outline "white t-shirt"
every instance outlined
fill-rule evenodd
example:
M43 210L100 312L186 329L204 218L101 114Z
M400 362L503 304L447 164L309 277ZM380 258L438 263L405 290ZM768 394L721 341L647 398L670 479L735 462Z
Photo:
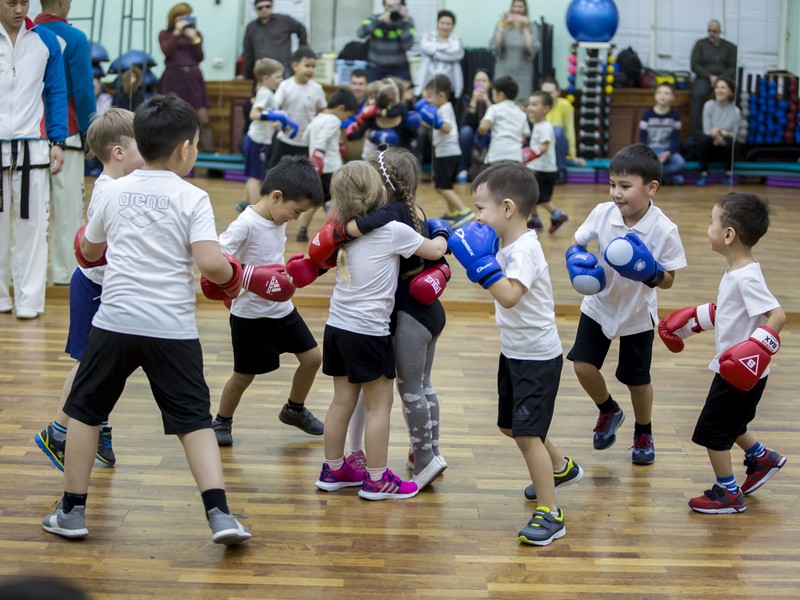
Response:
M460 156L462 152L459 143L459 131L453 106L450 102L447 102L437 109L438 115L442 120L450 125L450 131L446 134L440 129L433 129L432 141L434 152L434 156L439 158L455 156Z
M243 264L258 266L277 264L283 265L286 240L286 224L280 225L259 215L252 207L247 207L228 227L220 236L220 249L225 253L234 255ZM230 313L238 317L252 319L265 317L275 319L283 317L291 313L294 307L291 301L283 302L272 302L245 290L232 303Z
M495 300L496 322L499 328L502 353L508 358L524 360L550 360L562 354L562 347L555 320L553 292L549 274L549 269L541 245L535 232L531 230L524 234L511 244L500 249L496 257L506 278L518 280L527 290L513 308L504 308Z
M529 145L532 149L536 148L541 149L544 143L548 144L546 152L540 156L526 165L532 170L545 173L557 172L557 167L555 145L555 135L553 126L549 121L545 120L534 124Z
M362 156L361 155L362 160L369 160L377 150L377 145L370 141L366 135L363 139Z
M738 269L726 271L721 280L716 305L715 325L716 355L709 365L710 370L719 373L719 357L723 351L738 343L747 340L755 329L766 324L768 318L763 314L781 306L768 289L759 262L754 262ZM768 366L762 377L768 376L770 370Z
M505 160L521 163L522 159L522 147L523 139L530 133L526 115L515 102L507 99L499 103L490 105L482 119L491 121L491 139L485 162L491 164Z
M247 134L249 138L258 144L265 145L270 145L272 141L272 137L277 126L275 121L251 120L248 129ZM257 91L252 108L257 108L262 111L274 109L274 92L265 86L260 86Z
M657 261L669 272L687 266L686 259L677 227L660 209L651 203L643 218L631 228L625 225L621 213L613 202L606 202L596 206L574 235L577 243L585 247L593 240L598 240L597 260L599 265L605 270L606 288L597 294L584 297L580 310L601 325L604 335L610 339L620 336L631 335L649 330L658 322L656 290L636 281L623 277L607 264L604 258L605 249L612 240L632 232L642 240Z
M304 84L298 84L294 76L281 82L276 92L273 100L276 108L286 111L290 117L299 127L297 135L292 139L282 130L277 137L285 144L301 147L308 145L307 128L310 123L317 113L328 106L323 88L318 82L311 80Z
M400 222L393 221L345 245L346 262L350 277L349 281L343 281L339 268L336 273L336 282L331 299L327 325L355 333L373 336L386 336L390 334L389 326L399 274L399 255L407 258L414 254L423 243L424 238L410 227Z
M342 160L339 148L341 121L337 116L324 112L315 116L307 128L308 138L309 156L318 148L325 152L323 167L323 174L335 173L342 165Z
M115 180L104 172L99 175L95 181L90 202L87 208L87 219L91 219L96 207L95 199L103 188L110 182ZM98 266L100 267L88 268L79 267L82 273L90 280L98 285L102 285L105 271L105 266Z
M107 266L104 279L101 305L93 320L94 326L113 332L167 339L198 339L195 317L195 284L191 244L203 241L218 241L213 212L208 194L169 171L137 170L129 175L106 184L95 200L97 205L86 230L86 239L94 243L107 242Z

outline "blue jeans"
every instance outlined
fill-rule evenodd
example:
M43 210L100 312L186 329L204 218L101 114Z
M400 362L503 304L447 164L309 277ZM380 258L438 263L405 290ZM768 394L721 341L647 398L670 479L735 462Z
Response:
M480 150L488 146L491 134L489 133L481 137L472 127L466 125L461 127L459 134L459 143L462 153L458 168L458 171L468 170L471 164L471 155L473 147Z
M666 177L681 173L683 171L685 164L685 160L681 154L677 153L672 153L662 165L662 177ZM657 154L668 150L668 148L659 148L655 147L651 149Z
M557 167L558 171L565 171L566 167L568 148L569 150L568 141L563 128L559 126L553 126L555 137L555 147Z
M368 81L377 81L389 76L395 77L407 81L411 81L410 71L408 63L404 64L390 65L383 65L371 64L367 67Z

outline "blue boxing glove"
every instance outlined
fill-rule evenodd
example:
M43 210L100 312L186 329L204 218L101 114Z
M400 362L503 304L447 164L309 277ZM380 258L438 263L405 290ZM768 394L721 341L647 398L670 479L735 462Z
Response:
M665 272L663 266L658 263L642 240L633 233L629 233L624 237L617 237L609 243L605 250L604 255L606 262L622 276L643 283L649 287L655 288L664 280Z
M399 143L399 138L397 133L391 129L384 129L371 131L368 139L377 146L384 144L392 146L397 146Z
M299 129L299 125L290 119L289 115L286 111L280 110L271 110L267 111L261 111L260 120L269 121L274 121L280 123L282 129L288 129L287 135L292 139L297 135Z
M430 102L425 98L421 98L421 99L417 101L414 105L414 110L418 112L419 112L425 107L430 105Z
M404 118L403 123L406 130L411 131L416 131L421 125L421 118L418 112L412 110L408 112Z
M472 221L453 233L448 240L448 246L457 260L465 267L468 278L474 283L479 283L486 290L504 276L501 268L495 257L498 250L500 241L491 227Z
M443 119L439 116L437 108L431 104L426 104L418 110L419 115L422 121L423 122L435 129L440 129L444 123Z
M579 245L571 245L566 252L566 263L569 276L573 287L580 293L586 295L592 295L604 290L606 283L606 279L604 270L598 263L596 256Z
M431 218L427 220L427 224L429 231L430 239L434 239L436 237L444 237L446 241L452 234L452 230L449 224L441 218Z

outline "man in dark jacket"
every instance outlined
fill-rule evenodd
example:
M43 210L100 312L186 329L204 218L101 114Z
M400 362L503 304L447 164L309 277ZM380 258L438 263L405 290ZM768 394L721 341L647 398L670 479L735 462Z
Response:
M708 36L697 41L693 48L691 56L691 69L695 75L695 79L693 83L690 110L692 130L696 134L702 134L702 113L704 103L709 99L710 93L719 78L736 81L737 45L721 38L721 22L713 18L708 24L707 29Z
M299 46L307 46L307 33L304 25L287 15L273 13L273 0L255 0L254 4L258 18L248 24L245 32L243 44L244 62L244 76L252 79L255 60L266 57L277 60L285 66L284 77L292 76L291 63L292 46L291 41L292 33L298 37Z

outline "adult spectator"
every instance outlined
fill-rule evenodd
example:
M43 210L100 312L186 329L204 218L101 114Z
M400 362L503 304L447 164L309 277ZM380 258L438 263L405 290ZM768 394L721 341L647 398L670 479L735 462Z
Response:
M368 38L368 73L369 81L376 81L388 76L392 76L407 81L411 81L409 65L406 53L412 46L414 42L415 31L413 18L408 15L408 9L405 4L405 0L383 0L384 11L363 20L356 33L358 38Z
M691 123L694 134L703 134L703 107L709 96L717 80L721 78L736 81L737 45L721 38L721 24L719 20L711 19L707 27L707 37L699 40L695 43L691 55L691 69L694 73L695 77L692 87L690 110Z
M419 41L419 46L421 53L421 58L416 75L415 88L415 95L421 95L426 84L439 74L447 76L453 86L453 95L456 102L461 96L464 85L461 61L464 56L464 47L459 37L452 34L456 20L454 13L448 10L440 10L437 15L437 30L426 32Z
M186 3L178 3L171 8L168 14L167 28L159 33L159 44L165 56L165 69L159 84L159 93L164 94L173 93L191 105L197 112L200 124L200 144L204 152L214 152L213 136L210 124L209 110L210 104L203 76L199 66L204 57L202 37L196 27L196 22L192 14L192 7Z
M36 24L55 34L62 49L66 89L68 98L68 133L62 170L56 175L51 175L50 181L53 224L50 236L50 267L51 281L56 285L68 285L77 265L72 250L75 233L83 222L84 194L84 139L92 117L96 111L96 103L89 42L85 34L66 21L71 5L70 0L41 0L42 11L35 19Z
M504 75L508 75L514 78L519 87L518 98L527 100L532 91L533 82L534 62L540 46L540 40L529 19L528 12L528 6L526 0L513 0L510 11L502 14L496 28L495 33L490 45L493 49L495 57L494 75L495 79Z
M284 66L284 77L287 78L293 74L291 67L292 47L292 35L296 35L298 39L298 46L307 46L307 33L304 25L287 15L273 13L273 0L255 0L254 5L257 12L257 19L249 23L246 29L243 42L244 62L244 77L253 79L253 70L256 60L266 57L280 61Z
M489 73L483 69L477 69L473 77L473 86L470 94L463 94L459 104L458 121L461 125L459 132L459 144L462 152L456 180L460 183L465 183L468 179L468 172L472 162L473 147L480 151L487 147L490 140L490 134L479 136L477 130L481 120L492 103L491 94L491 79Z
M57 174L63 167L65 141L67 137L67 96L63 61L59 41L53 33L27 19L29 3L15 0L0 0L0 107L0 199L0 312L10 312L16 304L16 317L20 319L35 319L44 309L48 254L47 235L49 216L50 173ZM46 139L41 132L42 116L46 117ZM12 304L9 288L13 277L15 299ZM14 224L12 257L12 215Z
M734 105L734 83L720 77L714 84L714 99L708 100L703 106L703 132L698 138L697 150L701 173L696 183L700 186L708 185L708 175L709 165L712 160L718 160L726 165L725 175L722 181L723 185L730 185L732 181L732 173L733 163L736 158L736 145L737 137L742 133L739 127L741 119L740 109Z

